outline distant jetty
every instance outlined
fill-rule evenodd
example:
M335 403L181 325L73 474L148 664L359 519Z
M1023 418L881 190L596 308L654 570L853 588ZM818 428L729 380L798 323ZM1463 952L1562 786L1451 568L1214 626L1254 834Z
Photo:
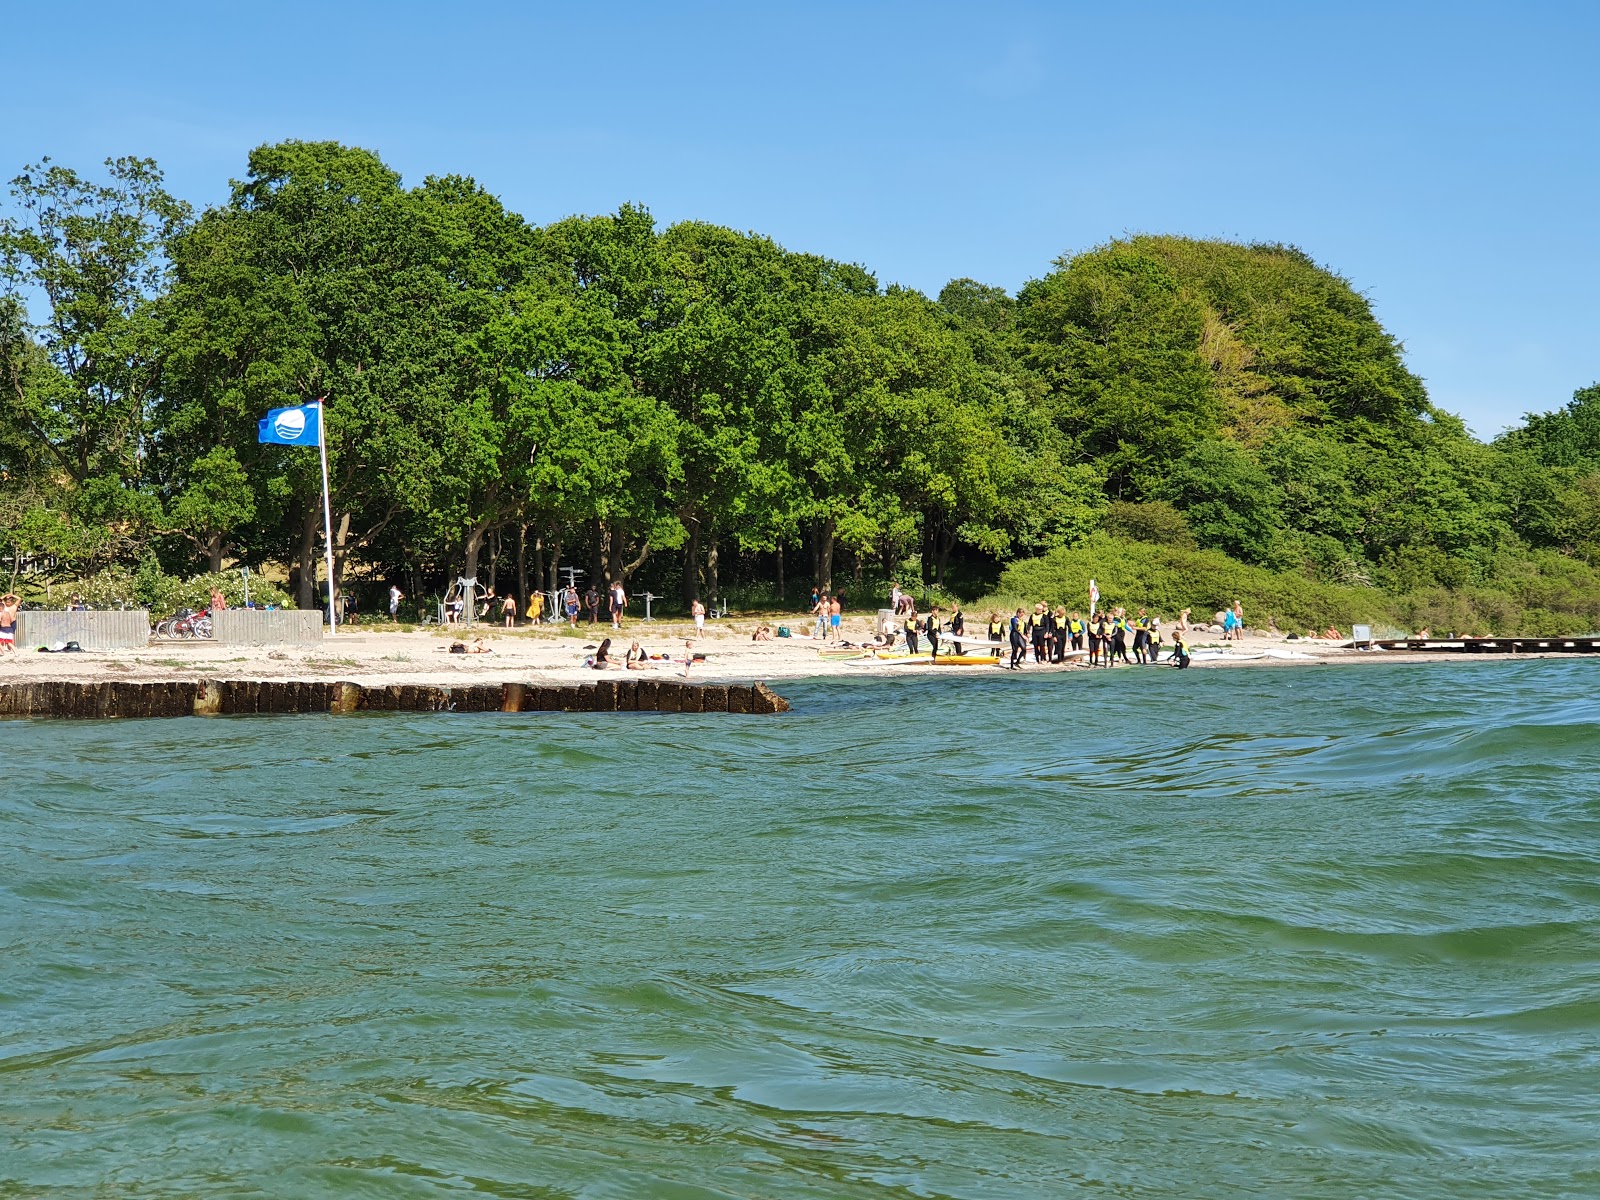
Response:
M205 679L190 681L79 681L47 680L0 685L0 717L71 718L99 719L268 714L387 712L627 712L773 714L789 711L789 702L762 683L751 685L692 684L673 681L621 679L569 685L512 682L440 686L409 684L367 686L351 682Z

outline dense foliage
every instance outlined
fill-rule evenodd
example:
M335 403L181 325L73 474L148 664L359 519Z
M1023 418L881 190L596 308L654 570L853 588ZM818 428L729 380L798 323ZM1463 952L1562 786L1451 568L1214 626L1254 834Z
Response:
M1130 602L1202 609L1236 597L1290 625L1366 619L1457 628L1593 628L1600 531L1600 384L1487 446L1432 402L1362 295L1295 248L1137 235L1064 259L1015 295L968 279L951 282L936 299L879 282L863 267L787 250L764 237L690 221L662 229L638 207L533 228L467 177L430 178L409 189L375 154L330 143L283 143L254 150L227 203L198 214L166 192L154 162L115 159L100 183L48 162L17 176L0 230L0 549L24 590L154 562L165 573L219 572L230 563L278 573L300 605L315 605L322 536L316 455L256 441L256 420L270 408L327 397L336 580L349 591L399 584L418 600L462 573L522 594L555 587L559 564L689 597L784 590L786 574L825 586L897 577L972 593L1002 587L1067 600L1095 571Z

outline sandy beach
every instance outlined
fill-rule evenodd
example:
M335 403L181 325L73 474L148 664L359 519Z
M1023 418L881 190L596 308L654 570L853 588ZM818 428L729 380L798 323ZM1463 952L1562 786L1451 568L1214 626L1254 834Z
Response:
M605 626L581 626L577 634L560 627L400 631L383 624L345 628L319 646L278 648L225 645L207 641L155 642L142 649L50 654L28 646L0 658L0 682L45 680L298 679L339 679L370 685L409 683L440 686L511 681L588 682L599 674L583 664L603 638L611 635L618 660L634 639L651 653L672 656L650 668L664 678L682 678L686 638L706 658L692 667L690 681L725 683L824 677L994 674L1000 669L992 666L940 667L921 661L845 660L822 658L823 643L800 636L753 643L750 636L759 625L779 623L769 616L710 621L698 636L689 622L629 622L619 635ZM1218 635L1201 633L1189 641L1195 670L1347 663L1480 660L1476 655L1352 650L1338 643L1248 634L1241 642L1223 643ZM843 639L858 644L870 635L870 617L846 617ZM1028 665L1024 672L1076 675L1090 670L1079 662L1057 666ZM450 654L451 641L482 638L490 653ZM790 618L790 629L804 629L803 618Z

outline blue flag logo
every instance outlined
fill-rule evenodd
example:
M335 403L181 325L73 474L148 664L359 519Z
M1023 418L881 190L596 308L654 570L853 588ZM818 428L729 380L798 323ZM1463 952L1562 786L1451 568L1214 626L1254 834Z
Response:
M258 422L258 442L289 445L320 446L320 404L309 404L301 406L270 410L266 417Z

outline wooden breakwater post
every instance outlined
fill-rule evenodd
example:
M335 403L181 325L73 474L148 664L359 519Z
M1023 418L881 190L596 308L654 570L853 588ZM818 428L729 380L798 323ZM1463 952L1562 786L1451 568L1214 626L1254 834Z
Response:
M619 679L586 684L486 683L446 687L419 684L363 685L348 681L234 680L203 679L195 681L37 681L0 685L0 717L90 718L313 713L345 714L364 711L421 712L636 712L773 714L789 711L789 702L762 683L751 685L691 684L674 681Z

